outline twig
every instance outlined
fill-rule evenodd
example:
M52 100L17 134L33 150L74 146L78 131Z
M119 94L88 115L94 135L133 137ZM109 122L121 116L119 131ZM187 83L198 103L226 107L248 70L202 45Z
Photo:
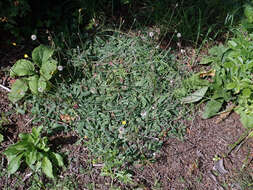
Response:
M4 89L9 92L12 91L10 89L0 84L0 87Z

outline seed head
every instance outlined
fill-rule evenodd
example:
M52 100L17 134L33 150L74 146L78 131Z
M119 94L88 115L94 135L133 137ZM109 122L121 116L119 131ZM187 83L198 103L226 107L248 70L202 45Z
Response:
M37 38L37 37L34 33L32 36L31 34L31 38L34 42Z
M60 71L62 71L63 70L63 66L60 65L56 68Z

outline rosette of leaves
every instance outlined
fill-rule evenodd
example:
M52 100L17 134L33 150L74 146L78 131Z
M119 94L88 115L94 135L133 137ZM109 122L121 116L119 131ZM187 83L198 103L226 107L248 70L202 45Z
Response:
M40 134L43 127L41 126L37 128L34 127L31 134L24 133L20 133L19 135L20 141L15 144L9 146L4 152L8 160L8 173L11 174L15 173L19 168L21 164L23 161L35 172L40 170L41 168L48 178L54 178L53 169L53 163L60 167L64 166L63 160L60 154L52 152L48 146L48 141L47 137L43 137L42 139Z
M44 45L40 45L33 50L32 55L32 61L25 59L21 59L16 62L12 67L10 71L10 76L19 78L12 84L11 91L8 95L10 101L14 103L20 100L24 97L29 89L32 94L37 95L44 92L51 87L49 81L56 72L57 70L57 61L51 57L53 56L54 50Z

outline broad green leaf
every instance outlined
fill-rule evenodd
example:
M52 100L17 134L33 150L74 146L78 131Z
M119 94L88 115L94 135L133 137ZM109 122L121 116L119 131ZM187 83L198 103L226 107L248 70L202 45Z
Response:
M42 170L46 175L46 176L50 178L54 178L53 173L52 167L52 163L51 162L47 156L45 156L42 161L42 166L41 164Z
M44 80L50 80L52 76L56 71L57 69L57 61L52 59L50 59L42 63L42 64L40 71L41 76L42 74L41 78L42 76Z
M29 76L34 74L34 70L35 70L33 63L28 60L24 59L21 59L19 60L14 64L10 70L10 75L11 77L20 76L27 76L27 75Z
M240 120L245 128L252 129L253 129L253 114L248 114L244 112L240 112Z
M15 103L20 100L25 96L25 94L28 89L27 83L23 80L19 79L17 80L13 83L13 84L11 88L11 92L8 95L9 100L14 103Z
M37 47L33 50L32 55L32 57L33 61L39 65L40 66L43 64L41 63L48 61L49 58L51 58L54 52L54 50L44 45L41 45Z
M41 131L43 128L43 126L38 126L40 127L35 128L37 127L33 127L32 132L32 134L35 139L39 138Z
M0 134L0 144L4 139L4 138L2 134Z
M224 68L229 69L233 68L234 67L234 63L230 62L225 62L224 64Z
M237 84L236 82L230 82L232 83L228 83L226 86L227 91L228 90L232 90L232 89L236 88Z
M8 147L3 153L7 158L9 162L20 153L20 151L16 149L16 148L11 145L11 146Z
M52 153L56 160L57 161L57 165L61 167L65 166L64 165L63 159L61 155L57 153Z
M47 83L41 75L38 82L38 91L41 93L45 91L47 87Z
M38 84L39 76L37 75L35 75L28 78L29 81L28 84L30 89L33 94L37 95L38 93Z
M191 103L196 102L202 99L206 93L208 89L208 87L204 87L196 91L190 95L182 99L182 102L185 103Z
M223 99L222 101L214 100L210 100L206 105L204 111L203 115L202 113L202 118L205 119L207 119L217 114L221 108L223 103Z
M247 88L242 91L242 95L246 98L249 98L251 94L251 89Z
M236 47L237 45L238 44L234 41L230 40L229 42L228 40L228 45L230 45L230 47Z
M28 166L34 165L33 164L36 162L37 158L36 160L37 154L37 150L35 148L31 148L30 151L26 156L26 162Z
M8 165L8 169L7 169L9 174L12 174L16 172L20 166L21 162L21 158L23 157L23 154L21 154L15 157L10 161Z
M246 4L244 11L244 15L247 17L248 21L248 22L253 23L253 7L252 6L248 4L247 6Z
M30 143L34 143L34 140L30 134L24 133L20 133L19 136L20 139L24 142Z
M206 57L202 58L202 59L199 64L205 65L213 62L213 58L209 57Z
M27 149L29 147L29 143L26 141L20 141L15 144L10 146L12 147L19 151L23 151Z

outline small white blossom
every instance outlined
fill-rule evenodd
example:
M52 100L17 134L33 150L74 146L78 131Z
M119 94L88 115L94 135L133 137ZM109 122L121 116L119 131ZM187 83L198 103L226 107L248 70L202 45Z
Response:
M181 38L181 33L177 33L177 38Z
M178 7L178 3L176 3L175 7Z
M118 138L123 139L124 137L123 136L125 132L125 128L122 126L120 127L119 127L118 131L119 133Z
M34 33L32 36L31 34L31 38L33 41L37 39L37 37Z
M154 36L154 32L149 32L149 36L152 38Z
M60 71L62 71L63 70L63 66L60 65L56 68Z
M186 51L183 49L180 50L183 55Z
M145 111L141 113L141 117L144 118L147 114L147 112Z
M39 87L38 90L39 92L43 92L43 91L42 87Z

